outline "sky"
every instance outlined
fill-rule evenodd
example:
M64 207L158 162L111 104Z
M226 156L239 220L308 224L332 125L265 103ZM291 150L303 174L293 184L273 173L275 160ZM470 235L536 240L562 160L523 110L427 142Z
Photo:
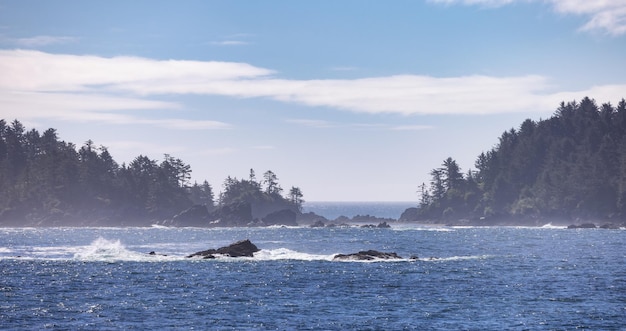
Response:
M496 146L502 133L528 120L549 119L562 101L569 102L588 96L600 105L607 102L615 105L626 96L626 0L425 0L373 1L369 0L265 1L141 1L58 1L0 0L0 119L21 121L28 129L56 128L60 139L80 146L89 140L106 147L118 163L128 163L141 154L161 162L165 153L180 159L192 167L192 181L208 181L218 194L226 177L247 178L251 168L260 176L269 169L274 172L286 193L292 186L299 187L308 201L418 201L418 186L430 180L429 172L451 156L465 172L473 168L477 155Z

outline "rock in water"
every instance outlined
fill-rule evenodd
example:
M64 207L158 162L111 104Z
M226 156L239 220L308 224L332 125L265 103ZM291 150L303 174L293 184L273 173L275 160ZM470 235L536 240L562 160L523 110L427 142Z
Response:
M392 259L403 259L394 252L391 253L381 252L374 250L368 250L366 251L361 251L357 253L349 254L338 254L334 256L333 260L344 261L369 261L377 259L387 260Z
M257 246L252 243L249 239L239 241L228 246L223 247L216 249L211 249L194 253L186 257L190 258L192 257L215 258L216 253L217 254L223 255L231 257L253 257L253 253L260 251Z

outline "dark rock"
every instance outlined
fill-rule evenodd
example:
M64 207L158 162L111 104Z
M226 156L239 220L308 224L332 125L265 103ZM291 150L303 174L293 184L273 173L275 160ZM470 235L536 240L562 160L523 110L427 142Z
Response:
M273 225L297 226L296 219L296 213L292 210L288 209L284 209L269 214L262 219L263 223L268 226Z
M326 226L324 222L320 220L319 220L309 226L313 228L318 228L322 227L322 228Z
M298 213L297 217L296 222L300 224L313 224L317 222L324 222L325 224L329 220L322 216L316 214L312 212L307 212L309 213Z
M348 221L355 223L366 223L364 222L370 223L374 223L376 222L381 223L385 223L388 221L392 222L396 220L391 218L386 218L368 215L357 215L352 217L353 218Z
M570 229L593 229L597 228L595 224L591 223L584 223L579 225L573 224L568 226L567 228Z
M351 219L345 216L342 215L338 217L334 220L335 222L336 223L347 223L351 222Z
M366 251L361 251L357 253L349 254L338 254L334 256L333 260L344 261L369 261L377 259L387 260L394 259L403 259L394 252L390 253L382 252L374 250L368 250Z
M419 217L419 209L415 207L410 207L412 208L407 208L401 215L399 219L400 222L413 222L418 221Z
M172 218L172 224L175 226L206 226L209 213L207 207L203 205L194 205L188 209L183 211Z
M391 228L391 226L385 221L386 222L382 222L377 225L371 224L362 225L361 228Z
M232 257L253 257L253 253L257 252L261 250L248 239L245 240L239 241L228 246L223 247L216 249L211 249L194 253L186 257L189 258L194 257L215 258L215 255L218 254L227 256Z
M229 227L240 226L244 226L253 221L251 205L245 202L239 202L222 206L213 211L209 216L210 221L209 225Z
M620 229L620 226L612 223L606 223L602 225L599 227L602 229Z

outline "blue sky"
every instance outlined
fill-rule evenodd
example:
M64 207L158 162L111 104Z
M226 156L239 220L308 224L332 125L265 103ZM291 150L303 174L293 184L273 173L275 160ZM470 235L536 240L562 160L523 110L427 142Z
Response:
M140 153L160 161L167 152L192 166L194 181L208 180L218 193L226 176L247 177L251 167L259 174L272 169L284 189L299 186L308 201L417 201L417 185L429 181L428 172L448 157L456 159L464 172L473 167L477 154L495 147L502 132L518 125L526 118L537 120L550 117L561 101L579 100L585 96L614 104L626 96L626 0L599 1L583 0L284 1L0 1L0 118L20 120L31 129L57 128L61 139L81 145L89 139L108 148L118 162L129 162Z

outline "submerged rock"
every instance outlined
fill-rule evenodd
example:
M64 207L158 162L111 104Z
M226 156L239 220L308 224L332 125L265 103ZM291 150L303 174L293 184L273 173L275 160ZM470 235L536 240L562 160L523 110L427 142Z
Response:
M194 253L188 256L188 258L195 257L201 257L206 259L215 258L216 254L232 257L253 257L253 253L260 251L257 246L252 243L249 239L239 241L228 246L223 247L216 249L211 249Z
M396 259L403 259L394 252L389 253L385 252L382 252L374 250L368 250L366 251L361 251L357 253L349 254L338 254L334 256L333 260L344 261L369 261L377 259L385 260Z

